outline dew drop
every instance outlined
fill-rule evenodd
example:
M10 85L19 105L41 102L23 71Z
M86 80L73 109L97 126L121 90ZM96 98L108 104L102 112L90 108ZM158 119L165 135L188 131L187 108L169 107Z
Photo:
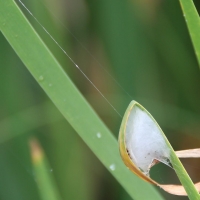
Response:
M66 100L67 99L64 99L64 103Z
M112 164L108 167L113 171L116 169L116 168L115 164Z
M53 169L50 169L50 172L53 172Z
M102 136L100 132L99 132L96 134L97 138L101 138Z
M44 79L43 75L42 77L41 75L39 78L39 81L43 81Z
M49 87L52 87L52 84L50 82Z

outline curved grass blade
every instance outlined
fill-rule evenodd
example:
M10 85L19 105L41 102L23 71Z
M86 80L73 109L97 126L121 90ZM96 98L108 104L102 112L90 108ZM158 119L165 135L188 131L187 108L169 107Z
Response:
M158 186L164 190L172 194L179 195L187 195L191 200L196 199L200 199L198 192L200 189L200 183L196 183L195 187L189 176L182 165L175 152L168 141L161 129L155 120L145 108L135 101L132 101L129 105L124 115L120 129L119 138L120 153L124 162L129 169L139 177L144 180L150 183ZM162 162L168 166L168 160L170 161L177 174L179 179L183 186L175 185L166 185L160 184L150 178L149 173L150 168L158 162ZM193 156L195 155L190 149L187 153ZM182 151L182 157L189 156L186 154ZM199 154L199 149L194 152Z
M115 138L105 126L71 81L54 57L41 40L24 16L13 0L0 0L0 29L13 48L30 72L59 110L98 158L126 190L132 198L140 200L143 199L155 200L162 199L161 195L150 185L144 182L137 177L131 174L123 164L119 155L118 144ZM98 137L99 132L102 136Z

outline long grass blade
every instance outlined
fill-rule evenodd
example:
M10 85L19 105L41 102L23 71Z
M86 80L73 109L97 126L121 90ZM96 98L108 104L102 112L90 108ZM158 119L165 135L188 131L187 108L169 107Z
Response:
M123 164L119 155L119 153L117 141L95 113L68 77L64 71L30 25L21 12L13 0L0 0L0 29L13 48L30 72L34 77L63 115L82 138L94 153L126 190L130 194L132 198L140 200L143 199L154 199L152 200L163 199L160 195L152 186L133 175L128 170Z
M200 34L199 36L200 30L200 20L199 15L192 0L180 0L181 7L183 11L184 16L186 21L189 32L194 48L195 52L199 65L200 67Z
M34 170L34 173L38 187L41 200L61 200L61 198L56 186L55 182L53 178L50 169L49 171L49 166L43 151L38 142L36 139L31 139L30 141L30 145L32 161Z

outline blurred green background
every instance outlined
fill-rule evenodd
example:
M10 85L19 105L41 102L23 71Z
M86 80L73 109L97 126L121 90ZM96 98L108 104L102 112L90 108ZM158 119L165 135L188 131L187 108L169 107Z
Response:
M46 0L22 1L39 21L66 51L122 116L132 98L143 105L156 119L174 148L176 150L200 147L200 107L198 103L200 99L200 77L199 70L181 9L178 1L168 0L139 0L132 1L108 0L94 1L70 0L64 1ZM37 138L45 153L48 164L46 171L55 180L56 186L62 199L101 200L113 199L118 200L127 200L131 199L124 190L101 164L57 110L24 66L3 36L0 33L0 96L0 200L34 200L39 199L39 185L32 166L30 152L29 142L32 137ZM38 24L30 14L17 2L24 13L39 34L84 96L116 137L121 123L121 118L91 84L69 60ZM173 170L159 164L151 172L152 177L161 183L179 183ZM183 163L194 181L199 181L200 163L198 159L184 159ZM175 200L183 200L188 198L169 195L158 189L166 199ZM200 10L200 3L196 1L196 5Z

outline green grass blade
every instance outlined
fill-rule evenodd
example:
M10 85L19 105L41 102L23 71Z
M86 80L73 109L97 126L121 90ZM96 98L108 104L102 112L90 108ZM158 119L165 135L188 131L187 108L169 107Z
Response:
M133 198L138 200L145 199L153 200L162 199L159 193L150 185L144 182L135 176L125 167L120 158L117 141L88 104L65 73L64 71L27 21L13 0L0 0L0 28L3 34L31 73L41 86L63 115L91 149L106 167ZM97 137L97 133L101 133L101 138Z
M195 52L199 65L200 67L200 34L199 36L200 30L200 20L199 15L192 0L180 0L180 2L184 15L187 25L189 32L194 48Z
M135 173L142 178L152 183L152 180L147 177L139 171L140 166L143 166L143 163L145 163L145 160L136 162L131 161L127 159L127 155L131 155L126 151L132 152L137 154L131 142L132 147L126 142L130 140L138 141L137 151L140 150L140 152L144 151L146 156L149 155L149 156L153 155L153 159L158 159L155 157L158 152L162 152L160 148L162 147L162 149L166 154L159 157L162 159L163 156L164 158L168 157L178 177L190 199L192 200L196 199L196 200L200 199L200 196L193 183L176 154L165 135L155 120L147 110L138 103L133 100L129 105L125 113L120 129L119 141L120 147L120 151L122 155L124 161L129 168ZM159 140L159 145L155 146L156 145L152 141L157 139ZM150 133L156 133L157 130L159 130L159 134L156 136ZM165 186L160 185L156 183L154 184L159 186L165 190ZM133 123L134 128L129 124L133 122L134 119L136 122L134 125ZM177 194L175 187L172 192L171 189L172 194ZM134 159L137 160L139 156L141 159L143 155L140 153L140 155ZM145 149L146 146L153 148L154 149L148 149L150 148ZM139 122L137 125L136 117L137 117ZM145 129L145 131L140 128L143 126ZM166 143L163 145L162 139ZM145 124L149 125L145 127ZM135 168L136 165L139 168ZM143 114L138 114L141 112ZM150 128L152 130L147 130ZM162 162L166 162L164 161L160 160ZM154 146L150 146L153 144ZM146 115L145 117L144 112ZM140 129L143 131L138 130ZM145 141L145 143L142 142ZM147 172L149 171L144 171Z
M200 196L193 183L179 159L176 155L173 149L171 148L172 149L171 154L171 162L176 173L180 181L184 187L188 196L190 200L199 200L200 198Z
M61 198L57 189L53 178L51 172L50 172L48 163L44 154L44 153L39 145L38 141L35 139L31 139L30 144L32 161L34 170L34 174L37 182L38 183L40 198L41 196L41 200L61 200Z
M199 65L200 67L200 35L199 37L200 29L200 20L199 15L192 0L180 0L181 7L183 11L184 15L187 25L189 32L194 48L195 52ZM200 196L194 187L194 186L191 180L187 174L185 170L179 160L173 152L172 161L177 164L174 164L173 166L181 182L185 188L185 189L188 194L188 195L191 200L196 199L200 199ZM183 175L187 177L187 179L184 178Z

